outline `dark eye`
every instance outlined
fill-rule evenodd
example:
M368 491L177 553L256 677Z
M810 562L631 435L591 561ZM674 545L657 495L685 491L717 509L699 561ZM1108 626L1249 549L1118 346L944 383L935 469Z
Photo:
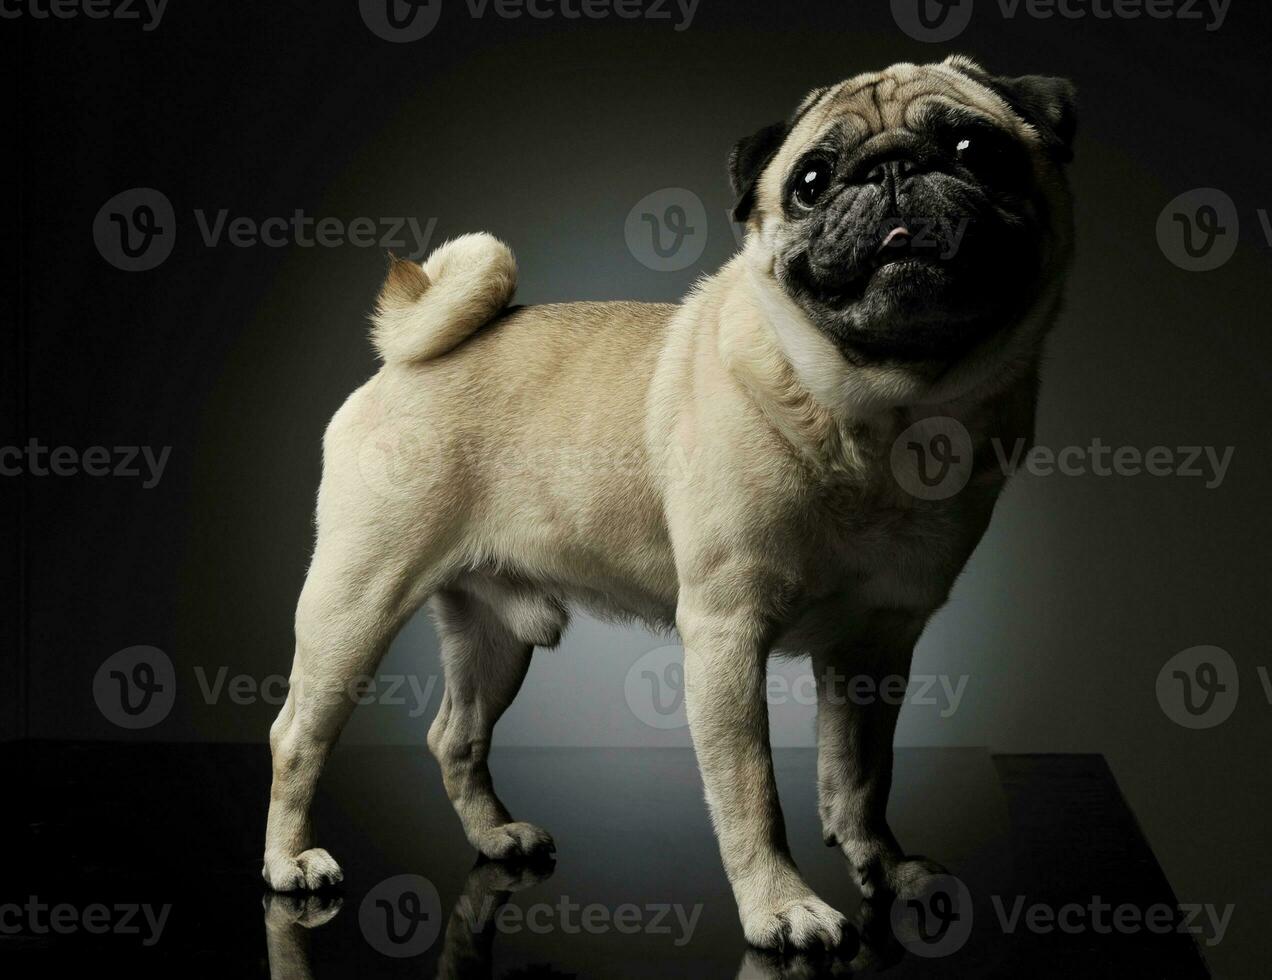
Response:
M793 189L794 197L802 207L809 209L813 207L829 185L831 180L833 169L831 162L824 159L814 159L805 163L797 174Z
M976 169L978 164L985 162L997 154L996 140L987 134L974 131L967 131L953 134L955 156L959 162L972 169Z
M1018 160L1014 142L1008 135L991 129L972 128L954 132L950 138L954 157L960 165L984 178L1004 178L1011 175Z

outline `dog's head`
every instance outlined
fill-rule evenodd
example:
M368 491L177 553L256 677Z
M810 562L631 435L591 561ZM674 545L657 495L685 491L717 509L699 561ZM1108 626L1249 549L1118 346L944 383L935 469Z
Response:
M748 224L774 280L850 364L896 368L935 377L1026 320L1069 256L1071 214L1064 170L1071 157L1075 125L1073 85L1063 79L1043 77L998 78L962 57L931 65L901 64L810 93L790 120L769 127L738 143L730 158L730 175L738 200L734 218Z

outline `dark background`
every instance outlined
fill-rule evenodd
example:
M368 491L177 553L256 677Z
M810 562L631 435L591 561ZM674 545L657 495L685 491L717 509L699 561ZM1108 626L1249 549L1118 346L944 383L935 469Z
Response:
M898 30L886 2L702 1L688 31L660 21L471 18L461 0L448 0L433 34L413 44L388 44L366 29L355 2L292 2L247 5L172 3L155 31L122 21L17 19L0 24L21 76L6 109L21 170L5 258L18 273L0 378L5 445L173 447L161 484L82 476L0 480L13 546L6 549L0 737L263 741L275 707L201 698L192 670L262 678L288 672L291 617L308 558L322 428L346 395L376 369L365 326L386 262L379 247L205 247L193 210L242 216L436 217L432 240L488 229L512 244L521 268L520 302L620 298L673 301L736 249L723 163L733 140L785 115L809 88L899 60L935 60L959 50L1004 73L1047 72L1073 77L1084 97L1075 167L1079 246L1067 312L1053 340L1040 408L1041 444L1236 447L1222 487L1182 478L1018 477L964 578L922 642L915 669L971 677L966 700L951 718L907 708L899 738L908 744L987 745L1002 751L1092 751L1106 754L1182 902L1237 903L1226 941L1206 954L1221 975L1253 975L1272 950L1265 925L1272 899L1267 843L1269 702L1256 669L1269 664L1267 419L1269 248L1257 217L1267 195L1267 59L1272 13L1266 4L1235 2L1221 31L1194 21L1007 19L982 0L970 29L951 45L923 45ZM649 729L625 707L622 679L636 657L671 640L583 621L558 653L539 658L500 738L518 744L681 744L684 732ZM181 696L163 723L135 734L115 727L95 708L91 681L106 656L139 643L163 648L176 664ZM1158 672L1174 653L1202 643L1223 646L1238 664L1242 695L1232 718L1208 732L1182 729L1165 715L1154 692ZM1175 268L1157 245L1157 218L1169 200L1198 186L1224 189L1240 210L1240 246L1224 268L1199 275ZM133 274L111 267L94 247L92 220L107 199L133 186L161 189L177 211L175 250L158 269ZM636 201L666 186L697 193L709 215L702 259L679 273L650 272L626 248L623 223ZM429 717L378 704L356 713L351 739L422 743ZM431 678L437 671L431 628L419 618L396 644L386 667ZM775 741L811 744L810 710L775 710Z

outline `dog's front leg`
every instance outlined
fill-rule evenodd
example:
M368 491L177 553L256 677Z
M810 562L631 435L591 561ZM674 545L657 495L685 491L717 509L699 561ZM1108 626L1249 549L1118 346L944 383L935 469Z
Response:
M736 899L746 940L765 949L839 946L846 926L843 916L818 898L803 880L790 856L774 778L769 742L767 707L764 697L767 642L762 618L744 611L725 611L682 595L677 621L685 646L685 693L688 719L725 868Z
M887 823L886 813L892 778L894 734L902 700L895 695L908 679L913 648L926 618L898 612L875 614L865 639L846 653L818 651L812 657L818 692L817 732L819 809L826 844L841 848L865 897L880 891L899 895L925 876L945 870L931 860L906 857Z

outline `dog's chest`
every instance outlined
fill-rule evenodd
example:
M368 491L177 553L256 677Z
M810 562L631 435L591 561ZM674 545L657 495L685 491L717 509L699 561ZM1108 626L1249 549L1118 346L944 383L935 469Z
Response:
M986 440L979 417L956 423L944 415L919 420L907 414L899 414L846 432L842 466L820 493L813 522L816 588L843 593L852 604L866 609L893 608L930 612L941 605L982 533L1003 481L975 468L975 444Z

